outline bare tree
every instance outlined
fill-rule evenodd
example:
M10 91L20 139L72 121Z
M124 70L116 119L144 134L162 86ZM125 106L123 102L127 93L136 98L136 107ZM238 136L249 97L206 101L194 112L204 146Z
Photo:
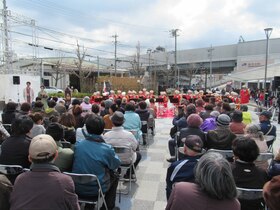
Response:
M194 75L198 74L198 72L200 68L200 66L195 64L196 63L191 63L189 68L187 69L186 74L189 79L189 87L191 87L193 76L194 78Z
M65 75L65 71L62 67L62 59L60 56L60 59L56 62L54 66L53 65L54 74L51 74L52 77L55 81L55 87L57 87L58 83L58 81L64 77Z
M77 40L77 48L76 50L77 60L74 60L74 63L77 69L71 72L79 78L80 86L80 90L83 91L84 91L84 85L83 87L84 81L85 79L89 77L91 73L91 70L92 69L83 67L83 63L85 59L86 55L86 51L84 47L81 47Z

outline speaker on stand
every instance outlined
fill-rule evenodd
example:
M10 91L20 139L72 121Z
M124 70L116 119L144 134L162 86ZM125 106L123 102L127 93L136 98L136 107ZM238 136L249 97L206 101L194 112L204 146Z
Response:
M19 90L20 80L20 76L13 76L13 84L16 85L17 85L17 91L18 101L18 105L20 103Z

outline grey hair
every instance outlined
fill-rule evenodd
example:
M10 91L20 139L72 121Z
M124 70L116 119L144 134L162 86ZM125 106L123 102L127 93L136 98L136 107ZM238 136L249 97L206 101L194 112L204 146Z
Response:
M221 154L214 152L209 152L202 156L196 166L195 171L195 178L196 182L205 193L209 196L216 199L223 200L228 199L232 199L237 197L237 191L230 164Z
M256 124L250 123L252 124L248 124L245 128L245 132L247 136L254 138L258 138L262 141L264 141L263 131L262 133L260 126Z

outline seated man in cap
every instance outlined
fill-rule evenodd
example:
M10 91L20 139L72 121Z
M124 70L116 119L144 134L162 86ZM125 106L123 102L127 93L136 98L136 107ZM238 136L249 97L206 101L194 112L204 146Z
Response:
M259 115L259 119L260 125L259 123L262 132L263 132L264 135L271 135L276 137L276 127L273 125L271 125L270 120L272 116L272 113L269 111L264 111ZM269 144L268 146L270 146ZM272 142L271 143L272 145Z
M130 162L131 156L134 163L134 167L136 168L141 159L141 155L139 151L136 151L139 144L134 135L130 132L125 130L122 126L124 122L124 116L122 112L118 111L116 111L112 116L111 118L113 125L112 131L110 131L104 134L104 138L105 142L113 146L127 146L131 148L132 150L132 154L125 154L121 157L119 157L121 160L122 164L129 164ZM125 176L125 177L129 177L130 171L128 170ZM132 171L132 174L134 174L134 171Z
M75 146L73 167L72 170L73 173L91 174L95 174L98 178L100 182L103 192L105 192L105 198L108 209L120 209L115 206L116 193L118 182L118 177L114 171L120 166L121 162L111 145L105 143L104 138L100 135L103 133L105 125L103 118L94 114L90 114L87 118L85 123L86 127L88 133L85 135L85 139L77 142ZM76 192L81 196L87 197L98 196L98 191L95 182L91 184L82 184L76 185Z
M80 209L72 178L61 173L57 167L53 163L58 156L57 145L51 136L45 134L41 134L33 138L30 144L29 151L29 159L32 164L30 170L19 175L16 179L10 201L11 206L11 210L22 209L58 209L62 210L75 209Z
M183 151L184 155L182 159L178 161L172 163L169 167L167 171L166 182L166 191L167 201L171 193L173 184L177 182L194 182L194 168L197 163L199 159L202 155L203 143L200 137L196 135L188 135L184 143Z
M73 159L74 153L72 149L68 148L63 148L62 141L66 141L64 139L64 130L62 126L58 123L50 123L45 133L51 136L52 136L56 143L58 148L58 156L55 161L54 163L62 172L67 171L69 171L68 172L72 170Z
M210 130L207 132L207 136L206 147L209 149L213 148L214 149L227 150L231 150L233 140L236 138L236 135L230 131L229 125L230 123L230 118L229 116L225 114L222 114L218 116L217 121L217 128L214 130Z

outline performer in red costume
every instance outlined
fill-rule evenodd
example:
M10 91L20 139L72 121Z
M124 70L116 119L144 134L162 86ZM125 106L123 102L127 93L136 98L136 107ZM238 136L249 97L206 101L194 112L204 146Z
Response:
M240 91L241 104L245 104L249 103L250 96L250 92L248 88L244 85L243 85L241 90Z
M181 101L181 97L180 92L179 90L175 90L174 92L173 99L177 99L178 101L179 102L173 104L176 106L178 106L179 105Z
M149 98L155 98L154 91L152 90L149 91L150 95L149 93Z

